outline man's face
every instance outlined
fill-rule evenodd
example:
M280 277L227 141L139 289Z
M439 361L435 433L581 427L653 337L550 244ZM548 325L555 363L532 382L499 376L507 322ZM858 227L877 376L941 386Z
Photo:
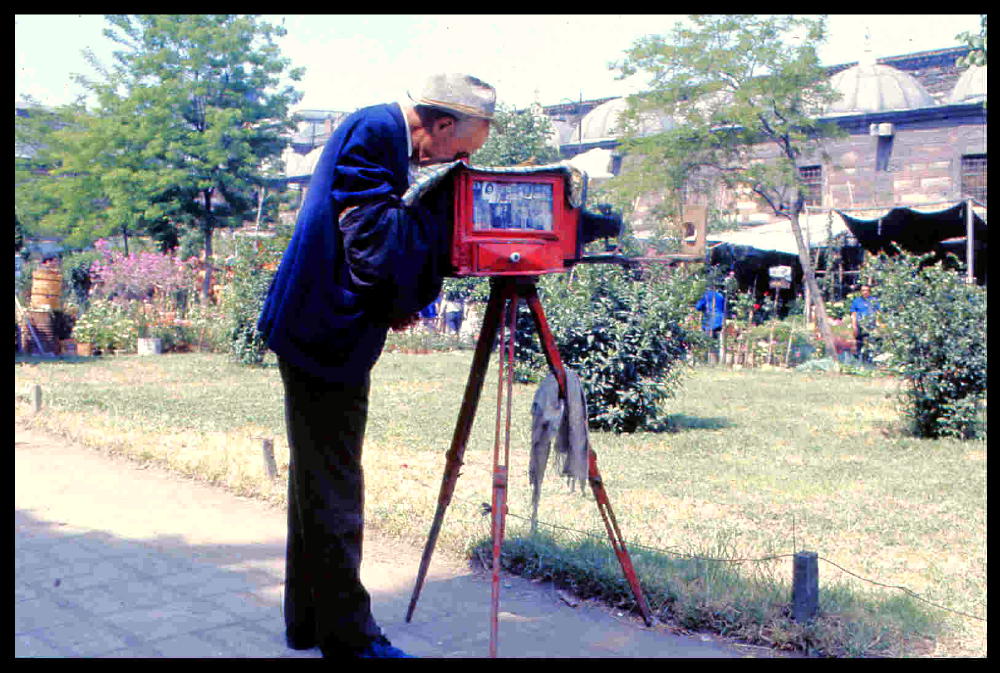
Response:
M418 164L422 166L451 161L469 156L482 147L488 136L490 128L489 121L482 119L470 119L460 123L450 118L440 118L429 128L421 128L414 139L414 150Z
M871 295L871 290L869 286L862 286L860 290L862 297L867 298Z

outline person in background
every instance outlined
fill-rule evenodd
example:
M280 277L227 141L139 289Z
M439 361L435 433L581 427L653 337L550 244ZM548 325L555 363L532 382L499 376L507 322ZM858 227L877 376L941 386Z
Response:
M870 354L865 347L865 342L874 326L875 316L880 307L877 298L872 296L871 287L863 284L860 289L860 295L852 300L850 307L851 321L855 342L855 355L864 362L871 362Z
M454 293L450 292L442 306L442 312L444 316L445 326L447 330L457 335L460 331L463 320L464 306L460 298Z
M709 352L709 361L717 362L717 342L724 323L726 307L726 300L724 294L713 288L709 287L695 305L695 309L703 314L701 324L703 331L711 335L712 341Z
M439 320L439 311L440 297L438 297L420 311L420 318L425 327L432 330L437 331Z

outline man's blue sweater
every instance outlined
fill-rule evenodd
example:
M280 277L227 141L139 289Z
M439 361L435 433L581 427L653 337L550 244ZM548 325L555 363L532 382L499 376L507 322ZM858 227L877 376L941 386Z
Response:
M363 382L382 351L390 323L417 312L438 295L443 278L449 220L443 199L404 207L399 199L408 187L407 126L398 105L386 104L361 109L344 120L327 143L315 168L293 235L270 288L257 325L272 351L293 365L327 381L355 385Z

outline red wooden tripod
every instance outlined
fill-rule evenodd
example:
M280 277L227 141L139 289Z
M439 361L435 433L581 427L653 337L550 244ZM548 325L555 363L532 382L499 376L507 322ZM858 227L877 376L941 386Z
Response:
M475 414L498 329L501 335L502 352L499 362L499 373L493 473L493 494L491 507L493 551L490 655L496 657L498 622L500 551L504 535L509 454L515 330L518 304L522 298L527 302L540 338L547 361L558 382L561 397L566 400L566 374L536 291L536 279L531 276L491 277L491 293L475 351L463 400L450 448L446 455L446 463L436 512L421 561L416 582L406 616L407 623L411 620L429 565L446 510L452 497ZM609 502L597 465L596 453L591 449L589 456L589 480L612 545L647 626L652 626L652 618ZM506 421L501 452L501 424ZM506 389L506 409L504 409L504 389Z

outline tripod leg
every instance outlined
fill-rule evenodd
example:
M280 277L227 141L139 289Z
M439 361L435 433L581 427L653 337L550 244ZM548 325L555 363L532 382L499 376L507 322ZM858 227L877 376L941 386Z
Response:
M494 284L492 288L469 374L462 405L453 435L451 446L446 455L446 464L441 486L436 512L421 560L416 581L405 619L410 622L425 579L447 507L450 503L461 466L467 442L475 416L492 349L494 344L504 298L500 287Z
M652 626L652 617L638 581L633 565L615 518L596 463L596 453L590 449L588 457L588 477L611 543L635 598L647 626ZM548 363L559 383L561 398L567 400L566 374L553 337L547 323L541 303L533 285L523 291L533 316Z
M592 449L589 453L589 480L613 548L626 578L629 583L641 613L647 626L652 626L653 622L651 614L642 591L629 554L615 518L597 466L597 459L596 454Z
M502 349L499 364L496 427L495 432L491 529L493 546L493 562L491 583L490 656L495 658L497 653L501 552L505 529L505 518L507 511L507 492L510 440L512 392L517 311L519 300L517 290L512 287L504 294L506 298L503 321L500 329ZM503 442L504 449L501 457L501 421L503 417L504 391L506 386L506 424Z

